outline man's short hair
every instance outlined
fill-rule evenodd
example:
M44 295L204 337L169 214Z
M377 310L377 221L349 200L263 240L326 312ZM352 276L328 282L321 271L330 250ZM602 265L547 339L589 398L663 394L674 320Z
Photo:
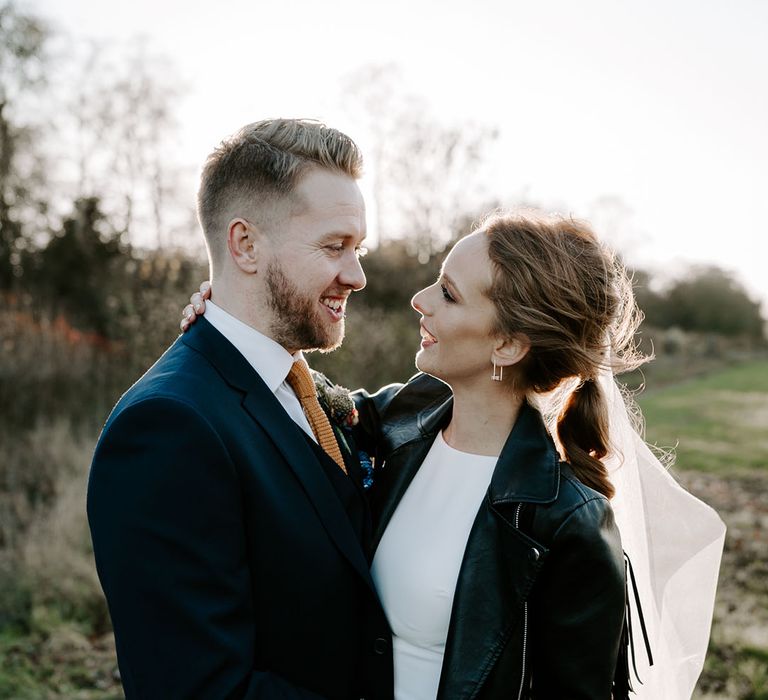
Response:
M311 168L318 167L345 174L356 179L361 176L362 156L356 144L346 135L317 121L300 119L268 119L249 124L224 141L208 156L202 170L197 199L198 216L213 266L217 267L225 249L223 244L228 223L237 216L250 217L255 223L268 229L279 215L291 210L296 203L292 195L302 176Z

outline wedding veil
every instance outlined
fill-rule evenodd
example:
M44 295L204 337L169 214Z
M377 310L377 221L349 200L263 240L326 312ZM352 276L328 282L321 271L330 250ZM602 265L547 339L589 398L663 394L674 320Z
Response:
M640 681L632 678L632 686L638 698L650 700L689 700L702 669L709 639L719 569L725 536L725 525L715 511L681 487L668 472L634 428L623 397L611 371L606 368L598 379L609 408L611 455L604 460L616 492L612 502L624 549L631 563L654 664L649 663L633 591L629 591L635 663Z

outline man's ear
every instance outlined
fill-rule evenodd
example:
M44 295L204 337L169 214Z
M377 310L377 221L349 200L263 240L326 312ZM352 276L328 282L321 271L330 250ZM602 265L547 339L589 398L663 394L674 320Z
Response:
M235 218L229 222L227 230L227 242L229 253L236 266L245 273L254 274L258 271L260 256L264 235L257 227L247 220L240 218Z
M509 367L522 361L530 350L530 339L526 336L522 334L518 334L511 338L500 339L493 351L491 359L499 366Z

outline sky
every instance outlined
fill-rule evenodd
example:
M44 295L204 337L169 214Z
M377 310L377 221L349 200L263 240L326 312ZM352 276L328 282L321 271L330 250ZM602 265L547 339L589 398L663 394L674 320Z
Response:
M397 64L407 90L418 95L445 124L481 124L501 130L489 159L471 177L488 184L500 201L514 204L520 197L594 222L599 233L624 252L630 264L652 266L672 278L691 264L716 264L736 273L749 292L768 306L768 3L761 0L538 0L416 0L379 3L342 0L259 1L231 0L197 4L179 0L133 0L127 3L90 0L30 0L24 5L75 37L115 43L140 35L177 65L184 96L179 107L179 146L186 162L197 165L222 138L244 124L269 116L317 117L357 138L365 151L366 142L339 98L340 87L351 73L369 64Z

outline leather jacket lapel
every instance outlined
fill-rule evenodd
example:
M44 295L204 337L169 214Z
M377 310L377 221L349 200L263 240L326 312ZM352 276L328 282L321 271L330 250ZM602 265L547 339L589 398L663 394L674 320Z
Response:
M387 526L401 499L427 455L440 429L449 421L453 402L452 396L448 392L419 412L414 422L412 414L406 414L403 421L395 421L386 429L376 457L380 462L375 476L372 508L374 520L374 535L372 543L372 552L376 549Z
M506 441L494 472L489 490L491 502L495 505L514 502L549 503L557 498L559 478L559 457L540 415L535 409L524 403L514 427ZM376 457L382 462L377 469L377 482L374 503L375 528L373 546L377 546L385 529L397 506L427 454L437 434L449 422L452 408L452 397L440 396L437 401L419 412L416 421L393 422L384 433L385 446Z
M374 531L371 545L372 553L376 550L383 534L402 497L410 484L425 458L435 437L426 437L422 436L396 450L382 461L380 466L376 467L371 507L374 524Z
M501 652L515 630L523 624L523 607L547 554L547 550L524 534L513 524L514 511L504 514L494 508L487 497L480 507L469 537L455 593L437 700L467 700L476 697Z
M539 413L526 402L524 402L514 426L504 445L491 481L490 496L494 504L522 502L539 503L550 503L556 500L559 487L559 455Z

